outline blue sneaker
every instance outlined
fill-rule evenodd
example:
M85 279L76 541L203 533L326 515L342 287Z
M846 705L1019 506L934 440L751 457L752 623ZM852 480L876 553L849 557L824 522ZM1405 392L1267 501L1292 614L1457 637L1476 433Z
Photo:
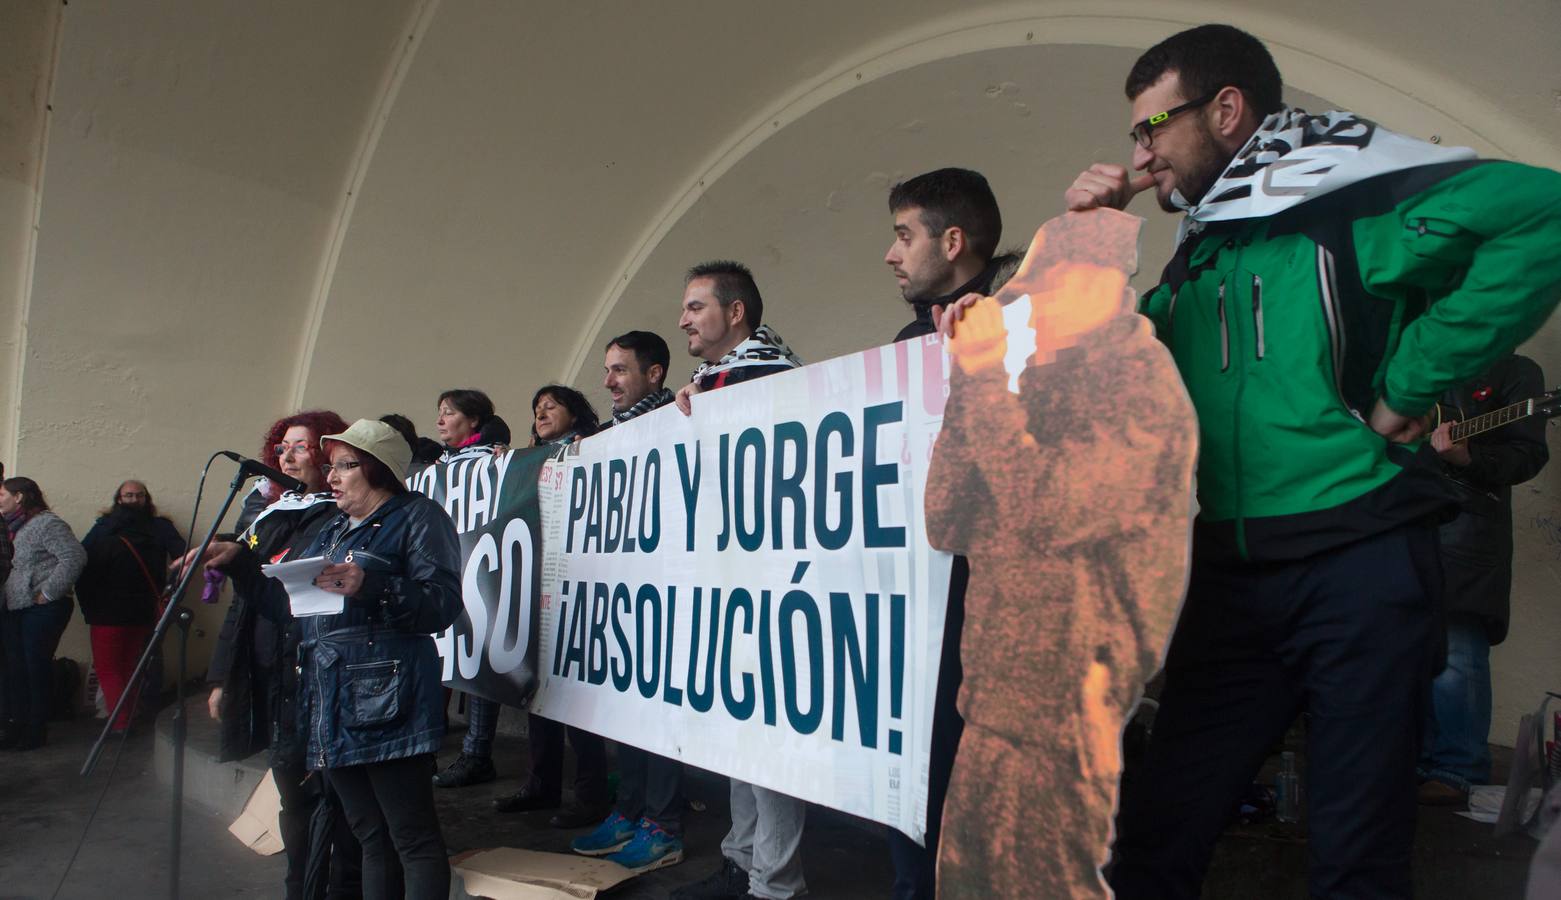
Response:
M623 849L606 857L608 861L616 863L638 874L681 862L683 858L683 842L662 829L658 824L647 818L642 818L633 837Z
M614 809L592 832L571 840L571 847L575 852L589 856L602 856L622 850L637 834L636 825Z

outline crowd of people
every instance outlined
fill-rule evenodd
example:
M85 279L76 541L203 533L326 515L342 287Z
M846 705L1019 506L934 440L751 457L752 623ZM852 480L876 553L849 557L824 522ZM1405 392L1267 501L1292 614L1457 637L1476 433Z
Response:
M1489 648L1506 634L1512 548L1510 487L1535 475L1548 459L1543 432L1533 421L1455 442L1450 424L1540 392L1539 367L1513 353L1561 300L1561 175L1420 143L1343 112L1312 116L1283 104L1278 68L1257 38L1225 25L1182 31L1142 54L1127 79L1134 147L1131 165L1093 164L1065 192L1066 210L1118 209L1151 188L1161 209L1187 216L1161 282L1139 305L1172 357L1199 416L1199 455L1191 582L1169 651L1151 740L1122 776L1114 844L1043 884L1027 859L985 878L981 896L1071 896L1197 897L1217 838L1264 759L1298 715L1307 717L1311 889L1316 896L1408 897L1416 802L1457 801L1489 776ZM25 476L1 482L5 747L25 750L45 743L52 655L79 597L106 703L118 703L173 572L198 564L234 589L210 671L209 713L221 721L223 759L266 752L281 796L288 896L446 897L450 874L432 792L493 781L498 703L469 695L460 754L436 769L449 704L432 638L461 614L459 538L441 507L404 486L411 466L505 453L515 438L484 391L454 388L437 396L436 440L420 437L405 415L349 421L326 409L287 415L266 429L258 458L306 486L293 493L265 483L247 499L238 527L195 560L140 481L127 480L81 542ZM687 270L678 323L696 365L687 383L669 388L671 349L653 331L627 331L604 345L605 418L576 388L549 383L533 394L529 446L562 446L669 404L697 416L696 395L803 364L769 324L754 275L739 262L711 261ZM550 826L583 830L571 847L641 872L683 860L683 765L626 743L616 747L617 794L603 737L531 714L528 772L519 790L493 800L496 811L555 810ZM967 169L939 169L896 184L888 198L894 238L884 258L914 316L893 340L944 333L957 357L977 315L1020 263L1000 250L1002 215L985 177ZM676 898L792 898L804 893L804 801L734 779L721 869L672 893ZM939 879L939 828L971 697L960 658L971 564L956 557L933 717L925 844L890 832L894 898L931 898ZM344 598L341 613L293 619L284 590L260 565L315 555L331 560L315 584ZM1273 173L1308 162L1332 176L1275 187ZM566 744L577 760L567 800L563 776ZM1036 586L1035 609L1069 602ZM112 726L129 727L135 703Z

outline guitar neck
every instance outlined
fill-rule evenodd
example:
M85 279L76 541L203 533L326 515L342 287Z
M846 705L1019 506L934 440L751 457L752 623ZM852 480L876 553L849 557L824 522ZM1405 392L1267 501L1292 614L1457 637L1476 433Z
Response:
M1454 425L1450 430L1450 437L1453 442L1460 442L1475 435L1491 430L1532 415L1534 410L1534 399L1527 399Z

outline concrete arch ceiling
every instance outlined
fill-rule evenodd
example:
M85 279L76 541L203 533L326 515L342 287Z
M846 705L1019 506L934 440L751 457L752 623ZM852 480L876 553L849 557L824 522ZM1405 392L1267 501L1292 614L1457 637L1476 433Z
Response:
M1267 39L1303 106L1334 98L1395 128L1541 164L1561 164L1561 131L1551 53L1561 16L1543 1L1508 4L1522 30L1468 21L1466 6L1443 1L1418 5L1412 21L1352 2L1315 3L1301 22L1282 3L1222 4L1088 3L970 4L953 14L925 0L896 4L892 21L878 5L729 3L647 8L610 4L480 5L448 1L424 6L415 48L378 135L358 164L366 170L350 216L338 225L339 255L318 299L318 324L301 365L295 399L359 410L401 409L427 426L436 390L463 383L484 386L518 420L535 387L553 378L576 382L594 396L600 342L623 329L642 326L674 338L680 269L701 258L735 255L756 267L776 324L805 358L820 359L886 339L905 315L878 263L886 239L882 196L893 179L939 165L962 164L988 171L1008 212L1008 241L1017 243L1055 210L1059 190L1088 160L1125 157L1120 81L1137 50L1182 27L1202 21L1233 21ZM1147 266L1169 239L1169 220L1145 210Z

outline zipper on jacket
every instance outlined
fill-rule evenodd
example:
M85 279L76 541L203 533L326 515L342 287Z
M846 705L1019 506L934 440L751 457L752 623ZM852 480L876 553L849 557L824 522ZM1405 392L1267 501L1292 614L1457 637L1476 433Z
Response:
M1346 335L1342 326L1339 306L1337 280L1333 255L1323 244L1317 244L1317 271L1319 295L1328 332L1332 359L1335 390L1341 405L1356 419L1364 422L1365 418L1360 411L1351 406L1345 394L1343 382L1346 355L1348 350Z
M1264 358L1265 352L1264 321L1262 303L1262 277L1254 273L1252 277L1252 309L1255 331L1255 345L1256 359L1261 362Z
M1241 434L1243 425L1242 405L1246 383L1244 362L1238 365L1239 370L1236 380L1231 412L1232 442L1232 457L1234 464L1234 494L1235 508L1234 525L1236 546L1239 557L1244 560L1249 559L1246 541L1242 445ZM1224 364L1228 368L1231 362L1229 350L1229 321L1225 304L1225 281L1220 285L1220 301L1219 306ZM1230 271L1230 280L1238 278L1241 271L1242 249L1251 244L1251 233L1249 229L1239 241L1231 240L1235 255Z
M1221 347L1221 372L1229 371L1230 364L1230 343L1229 326L1226 307L1226 283L1222 280L1218 287L1217 296L1217 313L1220 327Z
M310 712L310 716L319 752L318 767L323 770L326 766L325 742L323 728L323 686L321 682L321 673L318 661L314 660L310 666L311 685L314 695L314 701ZM316 641L318 640L317 626L314 630ZM300 659L300 667L304 661Z
M388 668L394 673L399 669L399 660L379 660L379 661L351 664L344 666L345 671L358 671Z

